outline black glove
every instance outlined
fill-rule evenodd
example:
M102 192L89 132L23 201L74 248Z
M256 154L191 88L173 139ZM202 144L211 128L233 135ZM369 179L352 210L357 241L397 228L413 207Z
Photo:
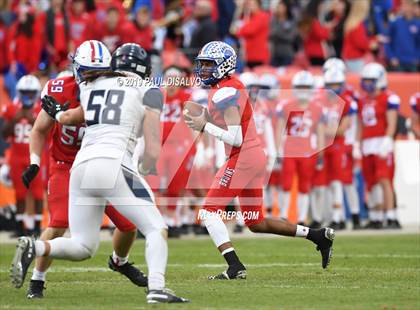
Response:
M29 189L30 185L30 184L32 181L37 175L39 171L39 166L35 164L31 164L31 165L26 168L26 169L22 174L22 182L24 183L25 187Z
M52 96L46 95L41 99L42 102L41 107L42 105L42 109L46 111L48 115L54 119L55 121L55 117L58 112L65 111L67 110L70 104L71 103L67 102L63 105L62 105L58 102Z

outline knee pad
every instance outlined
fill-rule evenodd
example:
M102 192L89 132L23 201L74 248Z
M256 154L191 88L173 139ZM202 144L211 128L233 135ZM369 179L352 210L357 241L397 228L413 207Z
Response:
M344 198L343 195L343 187L341 182L339 181L333 181L330 186L332 194L332 196L333 204L338 205L342 205L343 203Z

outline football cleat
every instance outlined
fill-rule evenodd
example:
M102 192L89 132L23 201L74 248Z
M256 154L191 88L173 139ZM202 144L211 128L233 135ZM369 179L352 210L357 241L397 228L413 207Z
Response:
M169 289L165 288L161 290L148 290L147 293L146 300L147 298L147 303L151 304L160 303L187 303L191 301L188 299L176 296L174 292Z
M133 263L128 262L123 265L119 266L113 261L112 256L109 257L108 265L111 270L116 271L128 278L132 283L138 286L142 287L146 287L148 283L148 280L146 275L140 270L133 266Z
M330 263L332 257L333 245L335 234L334 230L331 228L324 228L320 231L324 230L323 237L318 243L317 241L317 248L316 246L317 251L320 251L322 258L322 268L327 268L327 267Z
M245 269L242 269L234 272L230 272L229 269L217 275L208 277L208 280L227 280L242 279L242 280L246 279L247 275L247 273Z
M27 297L28 299L43 298L43 290L45 289L44 285L44 281L36 280L31 280L30 283L29 288L27 293Z
M32 237L20 237L17 244L16 249L15 255L12 262L10 273L12 283L16 288L20 288L23 284L29 267L34 259L36 255L35 250L35 239Z

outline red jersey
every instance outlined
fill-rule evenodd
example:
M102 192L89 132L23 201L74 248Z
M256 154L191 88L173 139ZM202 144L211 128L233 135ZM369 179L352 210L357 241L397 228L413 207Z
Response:
M352 96L345 92L338 97L342 100L337 99L339 98L335 98L332 100L325 100L324 108L326 124L333 126L337 124L337 127L341 123L344 117L354 115L357 111L357 103L354 101ZM345 140L344 134L340 135L336 135L333 143L344 144L344 138Z
M10 148L11 158L13 161L22 160L29 161L29 140L30 132L33 126L25 116L15 123L13 135L9 137ZM16 98L14 101L10 103L3 106L2 113L3 118L7 121L11 121L15 116L19 112L23 109L21 102ZM39 100L31 110L32 115L34 119L41 110L41 106Z
M249 102L247 92L244 85L235 77L228 77L214 85L209 93L208 111L215 125L227 130L227 127L224 118L224 111L231 106L238 107L241 117L241 125L243 141L242 145L239 147L234 147L225 143L225 150L226 156L231 157L238 154L242 148L244 150L255 147L260 147L259 139L257 135L255 124L253 117L253 109L251 103Z
M419 115L420 115L420 92L416 92L413 96L410 97L410 105L413 112Z
M400 102L400 98L395 94L387 90L380 92L377 96L373 97L366 96L360 99L359 103L358 112L362 122L362 139L366 139L376 137L380 137L385 136L387 127L388 126L386 114L388 110L399 109Z
M304 157L313 155L317 148L316 134L318 125L321 122L325 122L325 116L321 105L316 101L312 101L305 106L300 105L296 100L292 99L279 103L276 112L278 117L280 117L286 121L285 128L286 139L284 145L284 157Z
M71 163L73 162L80 147L84 132L85 127L84 125L72 126L63 125L56 122L51 134L51 139L49 149L50 150L51 162L56 161ZM49 95L55 98L59 103L63 104L69 102L70 104L69 109L79 107L79 89L74 77L64 77L56 79L49 80L42 91L41 98L45 95Z
M91 36L91 28L93 24L88 13L84 12L83 14L77 15L71 14L69 19L70 31L70 38L72 41L75 49L88 38ZM75 51L70 51L73 52Z
M100 25L97 29L94 37L105 44L111 53L119 46L126 42L127 42L126 38L129 34L127 26L119 22L115 29L111 30L105 25Z
M161 114L162 136L162 144L164 144L168 138L171 133L171 138L169 142L178 142L180 139L183 140L191 138L191 131L186 125L183 119L182 111L184 106L184 102L190 99L191 94L187 90L183 89L179 89L174 95L170 96L166 92L166 98L164 102L163 109Z

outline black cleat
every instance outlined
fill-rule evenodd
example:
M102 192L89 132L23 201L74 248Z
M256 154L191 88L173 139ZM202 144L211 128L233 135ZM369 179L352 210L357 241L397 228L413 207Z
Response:
M132 283L138 286L143 287L147 287L148 281L147 276L140 270L133 266L133 263L128 262L123 265L119 266L115 264L112 258L112 256L109 257L108 265L111 270L116 271L128 278Z
M236 224L233 231L235 233L242 233L243 231L243 226L238 224Z
M362 229L362 227L360 223L360 218L358 214L352 214L352 224L353 222L352 229L354 230L358 230Z
M327 226L330 227L332 229L336 230L340 230L341 228L340 223L336 222L332 222Z
M15 255L13 259L10 272L10 276L13 284L16 288L20 288L23 284L29 267L34 259L36 255L35 250L35 239L32 237L19 237L16 248Z
M208 277L208 280L230 280L239 279L243 280L246 279L247 275L246 269L241 263L241 266L235 267L228 266L230 267L225 271L217 275Z
M147 298L147 303L151 304L160 303L187 303L191 301L188 299L176 296L174 292L169 289L165 288L161 290L148 290L147 293L146 300Z
M44 281L38 280L31 280L27 294L27 298L30 299L43 298L43 290L45 289L44 285Z
M401 227L398 222L399 221L393 220L387 220L387 224L386 228L389 229L400 229Z
M345 230L346 229L346 225L345 221L340 221L339 224L339 229L341 230Z
M316 248L318 252L319 251L320 251L322 258L322 268L327 268L327 267L330 263L332 256L333 247L333 243L335 235L334 229L330 228L324 228L320 230L323 235L322 239L320 241L316 242L317 246Z
M321 227L321 223L317 221L312 221L314 222L310 223L309 228L314 229L320 229Z

